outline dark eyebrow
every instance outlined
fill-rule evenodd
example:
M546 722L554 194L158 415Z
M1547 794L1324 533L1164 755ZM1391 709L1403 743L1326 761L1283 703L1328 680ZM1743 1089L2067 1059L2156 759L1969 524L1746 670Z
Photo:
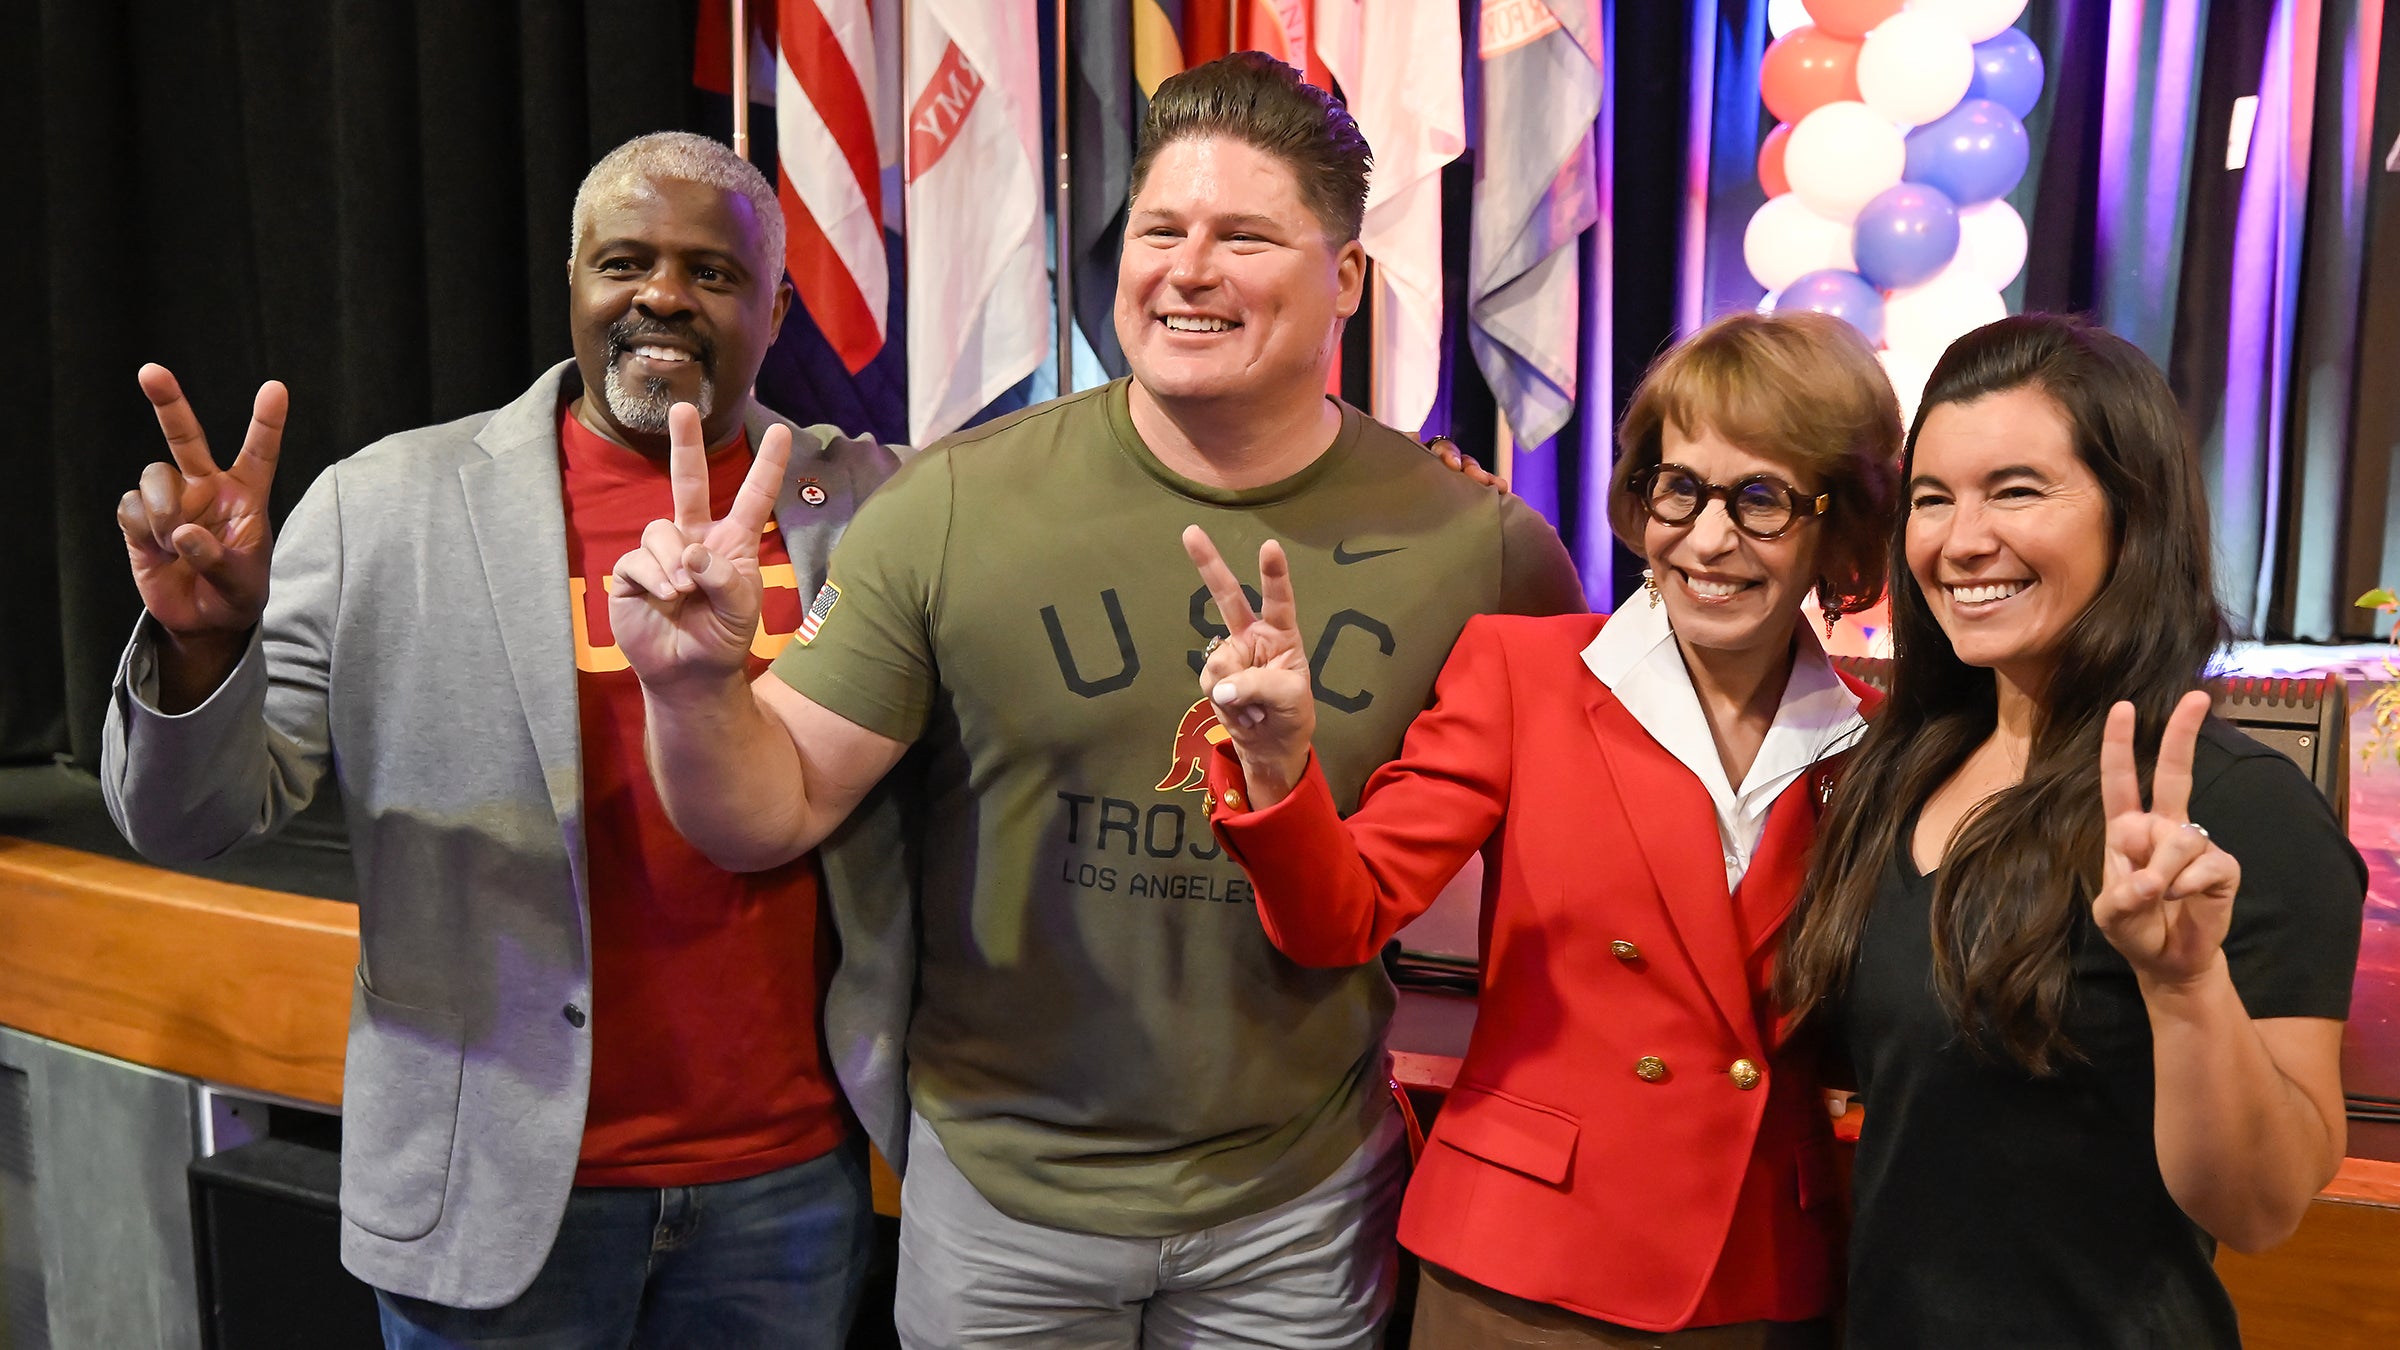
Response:
M2045 483L2050 481L2047 475L2035 468L2027 465L2010 465L1993 470L1985 476L1984 482L1987 487L2015 479L2028 479Z
M1274 232L1278 227L1274 217L1258 213L1237 213L1202 217L1203 222L1221 231L1230 230ZM1156 208L1132 210L1128 222L1134 224L1157 222L1180 223L1187 218Z

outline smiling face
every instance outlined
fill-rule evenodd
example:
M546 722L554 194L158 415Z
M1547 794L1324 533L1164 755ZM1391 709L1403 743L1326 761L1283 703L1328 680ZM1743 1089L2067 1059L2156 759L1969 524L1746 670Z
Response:
M2106 493L2075 448L2070 420L2053 399L2036 387L2019 387L1968 402L1941 404L1925 415L1906 490L1906 563L1932 613L1963 663L1993 669L2023 690L2043 689L2065 633L2098 595L2114 564L2113 520Z
M577 364L586 388L577 408L584 421L645 454L666 455L666 410L675 402L692 402L701 412L707 445L722 445L738 428L745 398L792 297L778 266L765 261L755 209L741 194L682 180L644 179L634 189L597 204L578 243L571 276L570 321Z
M1646 518L1642 536L1643 552L1677 638L1688 647L1728 654L1761 653L1791 642L1802 603L1817 579L1818 517L1802 518L1773 540L1759 540L1735 528L1720 497L1707 502L1697 516L1681 526ZM1782 461L1744 449L1709 429L1693 436L1671 422L1662 430L1662 460L1685 467L1710 484L1731 484L1754 475L1770 475L1810 495L1819 489Z
M1354 241L1336 244L1303 200L1295 175L1284 161L1232 137L1195 135L1160 148L1130 206L1114 311L1118 335L1136 380L1159 403L1297 399L1322 394L1341 322L1358 308L1364 271L1364 250Z

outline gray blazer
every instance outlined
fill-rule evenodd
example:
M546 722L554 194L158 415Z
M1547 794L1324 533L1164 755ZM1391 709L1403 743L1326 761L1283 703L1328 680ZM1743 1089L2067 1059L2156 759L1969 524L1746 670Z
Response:
M564 362L504 409L390 437L327 469L288 518L275 550L270 599L259 634L231 677L200 708L176 717L157 712L154 631L145 617L122 658L107 723L102 778L112 816L141 853L166 864L207 858L273 833L310 800L330 768L345 808L359 884L362 962L355 977L345 1072L340 1206L344 1265L377 1288L469 1309L505 1304L528 1287L551 1248L577 1165L589 1084L591 973L576 682L556 420L562 399L580 386ZM821 585L829 552L859 502L898 466L891 449L823 427L793 428L793 466L774 511L806 597ZM746 418L753 445L779 418L754 404ZM824 489L821 506L800 500L801 477Z

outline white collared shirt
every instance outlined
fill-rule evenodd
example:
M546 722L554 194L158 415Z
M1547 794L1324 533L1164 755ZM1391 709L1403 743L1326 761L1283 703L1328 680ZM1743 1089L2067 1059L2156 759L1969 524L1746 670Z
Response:
M1772 724L1738 792L1731 784L1663 607L1653 606L1639 590L1622 605L1582 653L1582 659L1652 737L1697 777L1714 803L1729 890L1737 886L1749 865L1773 802L1791 782L1819 760L1849 747L1866 729L1857 697L1836 673L1812 632L1799 628L1793 665Z

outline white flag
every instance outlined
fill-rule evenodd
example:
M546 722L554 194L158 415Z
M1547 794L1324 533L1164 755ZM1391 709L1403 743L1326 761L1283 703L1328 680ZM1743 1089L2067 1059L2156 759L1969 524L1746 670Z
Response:
M1580 296L1576 238L1598 219L1594 129L1601 98L1601 29L1597 0L1485 0L1480 10L1481 114L1469 264L1470 341L1487 382L1518 443L1528 448L1557 434L1575 405Z
M1050 294L1045 252L1036 0L920 0L908 7L907 92L909 426L911 443L922 446L953 430L1033 371L1047 355L1051 339Z
M1314 39L1318 55L1344 91L1351 111L1375 156L1360 241L1376 265L1373 414L1386 424L1415 435L1429 414L1439 385L1443 331L1441 169L1465 149L1460 22L1456 5L1429 3L1365 3L1361 0L1315 0Z

